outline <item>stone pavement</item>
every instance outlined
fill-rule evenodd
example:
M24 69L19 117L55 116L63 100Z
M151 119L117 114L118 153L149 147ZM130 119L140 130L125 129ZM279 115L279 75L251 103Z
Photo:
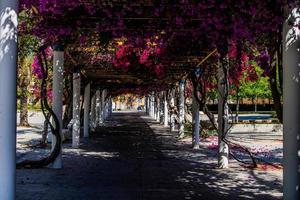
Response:
M175 133L171 133L165 128L158 124L142 113L126 112L115 113L105 127L100 128L87 140L83 140L80 149L72 149L70 143L64 144L64 168L59 170L49 169L17 170L17 200L89 200L133 200L196 199L217 200L253 199L257 200L282 199L282 179L275 174L260 170L245 169L232 160L230 169L221 170L216 168L216 152L209 149L192 150L190 146L177 141Z

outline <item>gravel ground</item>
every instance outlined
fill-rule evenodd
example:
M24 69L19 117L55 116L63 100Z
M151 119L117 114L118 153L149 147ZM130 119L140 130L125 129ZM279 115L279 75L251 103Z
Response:
M216 168L216 150L208 147L213 144L214 139L203 141L200 150L191 150L190 138L179 141L175 137L177 133L170 133L168 128L164 128L142 113L126 112L114 113L110 121L103 127L94 132L88 140L82 140L80 149L72 149L70 142L64 143L64 169L57 170L51 169L17 170L17 199L22 200L54 200L74 200L89 199L102 200L135 199L139 200L148 199L158 200L165 199L203 199L214 200L251 199L255 200L282 199L282 171L270 169L251 169L243 167L233 160L230 161L231 168L221 170ZM27 143L40 138L39 129L18 132L18 148L19 160L25 157L42 156L46 150L28 148ZM244 139L244 135L236 133L235 137ZM280 148L280 138L277 142ZM265 140L267 145L269 140Z

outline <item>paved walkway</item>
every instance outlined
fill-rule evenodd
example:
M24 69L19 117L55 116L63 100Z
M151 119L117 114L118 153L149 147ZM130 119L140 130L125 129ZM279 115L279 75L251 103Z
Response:
M108 122L106 127L101 128L91 135L90 140L82 141L81 149L72 149L69 144L65 144L64 155L64 168L60 170L47 169L29 170L17 170L17 200L24 200L94 200L143 200L151 199L155 200L174 199L200 199L213 200L220 199L225 200L246 199L265 200L282 198L282 184L276 175L262 171L251 170L240 167L237 163L231 163L232 168L227 170L215 169L216 163L216 153L208 149L192 150L191 147L177 141L174 133L169 133L167 128L164 128L151 120L142 113L127 112L129 113L114 113L112 119Z

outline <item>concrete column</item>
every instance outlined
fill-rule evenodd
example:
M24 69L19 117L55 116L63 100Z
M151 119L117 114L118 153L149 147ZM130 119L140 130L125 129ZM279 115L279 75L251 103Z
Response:
M98 118L99 116L98 123L99 121L99 126L101 126L103 122L103 95L104 91L103 90L101 91L100 92L99 107L99 114Z
M158 110L157 103L157 99L158 98L154 97L154 119L157 120Z
M155 120L155 117L156 115L155 116L156 112L155 114L156 110L155 102L156 104L155 99L155 92L153 92L152 97L152 101L151 99L152 103L152 116Z
M108 107L109 105L108 113L109 118L110 117L112 113L113 108L112 107L112 98L110 95L109 100Z
M144 101L145 107L145 111L148 115L148 97L146 96L144 97L145 103Z
M159 120L160 124L162 124L163 126L164 122L164 117L161 117L162 113L164 116L164 92L162 92L164 91L160 92L160 122Z
M15 199L15 175L16 161L15 157L16 149L16 81L17 77L16 73L17 69L17 46L18 4L18 0L0 0L0 16L1 14L0 23L0 125L1 129L0 134L0 200L11 200Z
M152 109L151 111L152 107L151 109L151 98L152 100L151 94L149 94L148 99L148 107L149 111L148 109L149 114L148 112L149 116L151 116Z
M146 105L148 109L147 110L147 114L150 115L150 95L148 95L147 98L147 105Z
M179 138L183 138L184 136L184 124L185 108L185 97L184 93L185 87L185 80L180 80L179 87L179 117L178 115L179 119L179 135L178 133Z
M96 92L96 127L100 126L100 119L101 103L101 92L102 91L98 90Z
M154 120L155 118L155 110L156 112L155 103L155 93L153 93L155 92L151 93L151 98L150 103L151 111L150 109L151 115L151 116Z
M113 111L113 98L112 97L110 98L111 110L110 115L112 115Z
M300 49L300 32L299 28L300 18L300 7L285 11L289 14L289 18L285 21L283 29L283 94L283 149L283 197L287 200L296 200L300 199L300 129L300 125L299 121L300 117Z
M156 122L160 122L160 97L159 93L157 99L156 97L157 101L156 99L157 105L156 106L157 110L156 115Z
M199 149L200 139L200 110L199 112L200 107L198 102L195 96L196 95L193 95L192 104L192 114L193 134L193 139L192 144L193 142L193 148L195 149Z
M107 120L110 114L110 98L108 95L106 102L106 120Z
M91 127L94 128L96 127L96 94L94 94L91 101Z
M169 119L168 110L168 106L167 97L167 93L165 90L164 94L163 98L164 96L164 125L165 127L168 126L168 117Z
M103 124L105 120L105 104L106 104L105 100L106 96L106 90L103 90L101 94L101 106L100 119L100 123Z
M80 77L80 73L73 73L73 119L72 138L72 147L74 148L78 148L80 143L80 103L80 87L81 82Z
M150 117L150 96L148 94L147 99L147 106L148 108L147 113Z
M90 110L90 84L89 84L85 87L84 98L84 137L89 137L89 132L90 118L90 114L89 116Z
M112 109L112 104L111 95L108 99L108 119L111 115Z
M54 52L53 53L53 91L52 89L53 97L53 101L52 108L59 121L59 131L62 138L62 118L63 100L62 102L63 94L63 82L64 62L64 51L63 46L59 45L55 45L53 48ZM60 153L59 155L53 163L52 166L54 168L62 168L62 154ZM52 151L54 148L56 143L56 139L54 135L52 135Z
M220 59L224 59L226 60L221 60L219 64L218 74L219 78L218 85L219 94L218 101L218 167L221 168L228 168L229 166L229 147L222 139L223 135L226 131L228 128L228 108L227 99L225 99L225 93L228 88L226 88L227 86L223 83L226 83L225 74L223 67L224 64L229 63L228 58L226 55L225 57ZM224 111L224 116L223 114Z
M175 118L176 116L173 110L170 112L170 131L173 132L175 131ZM171 108L174 108L175 106L175 99L174 95L175 97L175 93L176 92L172 91L171 96L171 100L170 104Z
M104 117L105 118L103 118L105 123L106 119L107 121L108 113L108 101L106 98L104 105L104 115L103 113Z
M154 102L155 104L154 92L152 92L150 98L150 117L154 118L155 116L155 111Z

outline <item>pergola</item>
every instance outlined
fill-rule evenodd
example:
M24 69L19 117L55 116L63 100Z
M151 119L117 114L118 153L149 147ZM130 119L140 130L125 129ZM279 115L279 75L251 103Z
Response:
M213 48L209 51L201 51L194 55L186 55L176 56L171 60L163 61L172 67L168 68L163 79L152 79L146 76L141 76L125 71L113 69L110 63L91 64L85 60L84 54L96 48L99 41L95 40L95 46L83 47L76 43L72 43L65 47L60 44L53 46L53 110L60 124L59 134L61 134L63 100L62 96L63 86L63 71L72 65L73 73L73 141L73 147L78 147L80 138L80 102L81 90L84 90L84 137L89 137L90 124L96 126L102 123L112 113L112 104L110 92L122 88L150 87L154 85L166 85L166 90L161 92L164 108L163 124L168 127L169 114L166 91L176 85L179 92L179 135L183 134L184 124L184 79L189 73L194 73L200 63L204 62L216 52ZM0 5L1 18L0 27L0 150L0 200L10 200L15 198L16 148L16 92L17 46L18 0L1 0ZM283 28L284 38L288 38L283 42L284 50L283 58L284 64L284 187L284 198L289 200L298 199L300 195L299 187L300 181L300 125L299 121L300 115L300 86L299 81L300 67L300 57L299 53L300 45L300 36L299 31L291 30L287 20ZM146 94L146 111L152 117L159 120L158 98L153 91ZM147 16L143 18L132 16L126 18L131 28L127 31L138 29L133 22L139 21L143 24L157 20ZM199 106L193 98L193 112L195 131L199 133ZM88 18L83 29L90 32L96 34L95 23L99 23L99 19ZM62 158L60 153L51 166L57 168L62 168ZM299 21L300 17L299 8L292 8L290 14ZM170 128L174 130L174 114L171 113ZM163 17L160 21L163 25L168 19ZM55 147L55 136L52 143ZM195 21L200 19L191 19Z

